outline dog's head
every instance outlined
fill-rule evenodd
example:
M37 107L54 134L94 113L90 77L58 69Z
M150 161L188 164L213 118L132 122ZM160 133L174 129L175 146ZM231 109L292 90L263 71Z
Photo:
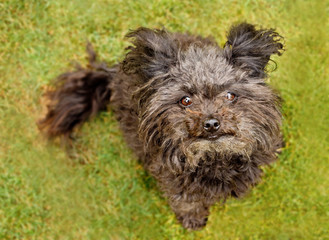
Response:
M281 116L279 106L279 98L271 88L265 83L266 73L266 66L272 54L281 54L284 46L279 42L282 37L272 30L256 30L253 25L244 23L233 27L229 32L227 41L223 49L208 39L186 35L171 34L164 30L153 30L142 28L130 33L127 37L132 37L134 46L130 47L122 66L124 72L139 75L138 86L135 96L138 102L140 118L140 136L146 147L154 148L172 171L179 172L187 168L193 169L202 163L218 161L239 157L248 161L255 152L264 152L265 159L259 161L267 162L273 156L280 137L280 128Z

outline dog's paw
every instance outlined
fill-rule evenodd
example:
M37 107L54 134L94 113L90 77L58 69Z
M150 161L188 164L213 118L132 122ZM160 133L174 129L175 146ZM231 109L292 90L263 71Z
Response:
M208 218L206 217L201 219L188 217L186 217L181 220L181 222L183 227L189 230L199 230L206 226Z

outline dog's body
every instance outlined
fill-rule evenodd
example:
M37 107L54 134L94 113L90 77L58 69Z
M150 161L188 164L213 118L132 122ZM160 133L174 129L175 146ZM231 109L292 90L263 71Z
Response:
M60 75L56 90L48 92L52 103L48 106L48 114L40 123L40 127L46 131L51 138L60 135L69 136L75 126L82 123L109 104L116 115L126 140L144 166L157 180L161 189L168 198L170 204L178 219L186 229L199 229L206 224L210 206L221 199L225 199L230 196L239 197L259 181L262 172L259 167L270 163L276 159L276 152L281 143L280 127L281 121L279 98L264 81L266 77L265 68L272 54L280 55L283 47L279 42L282 38L272 30L256 30L254 26L244 23L231 28L225 48L220 48L213 39L186 34L170 33L164 30L153 30L141 28L126 35L134 39L124 60L119 64L109 68L104 64L95 63L95 54L90 50L90 66L86 69L80 68L75 71Z

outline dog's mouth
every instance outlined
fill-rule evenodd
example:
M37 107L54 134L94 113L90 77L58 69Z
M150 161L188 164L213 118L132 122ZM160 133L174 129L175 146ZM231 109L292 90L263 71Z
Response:
M211 135L206 138L210 140L215 140L219 138L221 136L217 135Z
M209 140L210 141L215 141L221 139L225 139L230 137L234 137L235 135L235 133L221 133L217 134L214 134L208 135L202 138Z

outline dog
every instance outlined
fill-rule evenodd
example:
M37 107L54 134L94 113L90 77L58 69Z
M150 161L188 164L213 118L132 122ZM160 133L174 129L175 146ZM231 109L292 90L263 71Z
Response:
M157 180L159 187L166 197L179 222L187 229L196 230L203 228L207 222L210 206L229 197L240 197L260 181L262 173L261 166L269 164L276 160L278 151L282 145L281 124L281 100L278 93L269 86L266 81L268 73L266 69L271 56L275 54L280 56L284 52L283 37L272 29L259 29L255 26L244 22L231 27L227 35L227 41L221 48L211 36L206 38L188 33L172 33L164 29L150 29L142 27L130 32L125 36L132 41L122 62L112 66L96 61L96 55L90 44L86 47L89 54L89 64L85 67L78 66L75 70L59 76L54 87L46 93L49 100L46 116L38 122L40 129L50 138L61 136L69 140L73 131L84 122L109 106L115 114L127 143L147 171Z

